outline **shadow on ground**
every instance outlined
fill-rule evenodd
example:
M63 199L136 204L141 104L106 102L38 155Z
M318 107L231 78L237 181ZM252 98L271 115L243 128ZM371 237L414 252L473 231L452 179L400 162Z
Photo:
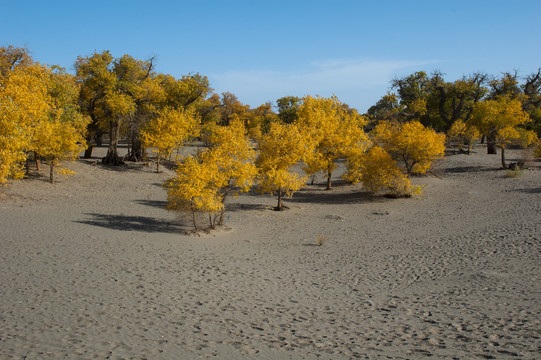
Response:
M369 192L359 191L348 192L336 191L332 190L301 191L295 193L293 197L287 200L287 202L294 203L308 203L349 204L356 203L354 204L381 202L389 199L377 196L375 196Z
M533 194L541 194L541 188L524 188L520 189L516 189L512 191L519 192Z
M147 206L163 209L165 209L167 203L166 201L158 200L135 200L135 202L142 205Z
M106 228L114 230L146 232L151 233L184 233L186 228L180 224L171 221L141 216L116 215L92 213L86 213L90 218L86 220L79 220L75 222L79 223Z
M491 168L492 167L478 166L462 166L460 167L454 167L445 169L445 173L454 174L468 173L479 172L494 172L499 171L499 169Z

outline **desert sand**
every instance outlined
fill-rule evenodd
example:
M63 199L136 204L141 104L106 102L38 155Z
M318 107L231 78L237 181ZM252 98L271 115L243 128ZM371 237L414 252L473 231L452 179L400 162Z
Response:
M338 170L333 191L323 191L323 179L286 200L287 212L271 211L277 199L252 192L229 200L225 229L197 237L184 234L190 227L186 219L164 210L166 195L160 184L173 174L167 169L157 175L152 168L139 163L113 169L99 165L100 148L93 159L67 165L78 173L53 185L47 183L47 167L40 175L9 184L0 200L0 359L207 359L406 359L430 357L436 359L541 359L541 162L531 162L520 177L510 178L499 168L501 159L478 146L471 155L450 155L436 164L431 174L413 180L424 187L423 195L404 200L366 194L361 187L341 183ZM522 153L508 150L508 160L515 161ZM317 245L318 236L328 239L321 247Z

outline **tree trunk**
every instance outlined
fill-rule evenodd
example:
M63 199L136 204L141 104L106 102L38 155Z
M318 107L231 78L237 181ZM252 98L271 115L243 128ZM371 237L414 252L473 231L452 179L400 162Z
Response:
M225 206L223 206L220 212L220 215L218 224L219 226L223 226L224 222L224 218Z
M507 167L505 159L505 149L502 145L501 150L501 159L502 167L503 169L507 169Z
M110 126L111 126L110 131L110 142L107 154L101 161L106 165L120 165L124 162L119 158L118 153L118 144L120 133L120 120L117 121L111 121Z
M27 156L26 163L26 176L29 176L30 174L30 162L31 160L29 156Z
M126 160L136 162L143 161L144 151L142 144L142 143L138 135L134 135L133 140L132 138L131 150L128 155L127 154Z
M103 145L103 131L102 131L99 129L98 128L95 132L94 138L95 142L98 147Z
M282 200L282 192L280 187L278 190L278 200L277 207L274 209L277 211L281 211L283 209Z
M191 205L192 219L195 230L196 229L197 231L198 227L196 221L195 209L193 204L193 200L192 200Z
M84 159L90 159L92 157L93 147L94 146L90 145L85 149L84 154Z
M159 173L160 171L160 158L158 155L157 160L157 166L156 173Z
M496 144L496 140L495 136L491 135L486 137L487 143L487 154L497 154Z
M327 185L326 190L330 190L332 186L331 180L332 172L331 170L328 170L327 175Z
M51 184L54 184L54 160L50 160L50 164L49 162L50 168L50 178L49 180Z

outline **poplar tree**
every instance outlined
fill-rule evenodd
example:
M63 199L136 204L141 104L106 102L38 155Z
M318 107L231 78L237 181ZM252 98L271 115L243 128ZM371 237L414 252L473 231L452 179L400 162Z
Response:
M366 124L364 117L360 116L357 111L340 102L335 96L328 98L306 96L303 100L303 103L300 107L296 123L306 139L304 140L311 142L313 151L310 156L305 159L305 171L309 174L314 174L320 171L324 173L327 179L327 191L332 187L331 176L336 167L336 160L347 157L352 152L358 151L364 147L367 139L362 127Z

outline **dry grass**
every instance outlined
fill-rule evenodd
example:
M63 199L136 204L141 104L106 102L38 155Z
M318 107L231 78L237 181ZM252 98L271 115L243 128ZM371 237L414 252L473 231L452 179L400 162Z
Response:
M522 176L523 174L523 173L522 169L518 168L514 170L510 169L506 171L505 177L508 178L517 178Z
M324 236L318 236L316 240L316 244L319 246L322 246L327 242L328 238Z

